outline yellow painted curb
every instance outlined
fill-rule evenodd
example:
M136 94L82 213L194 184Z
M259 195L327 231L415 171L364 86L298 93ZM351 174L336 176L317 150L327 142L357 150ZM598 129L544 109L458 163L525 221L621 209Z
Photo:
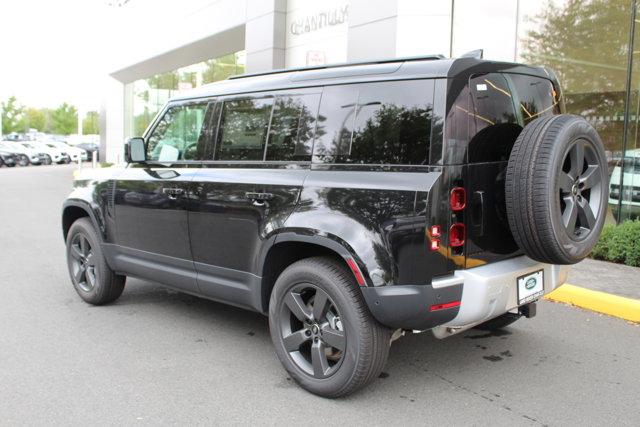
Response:
M572 304L579 307L617 317L634 322L640 322L640 300L622 297L603 292L595 291L568 284L564 284L552 292L546 295L544 298L554 301Z

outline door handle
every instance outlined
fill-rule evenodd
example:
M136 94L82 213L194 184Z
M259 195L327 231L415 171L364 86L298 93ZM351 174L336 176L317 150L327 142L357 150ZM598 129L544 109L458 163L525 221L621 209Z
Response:
M162 190L163 194L167 195L169 199L175 200L176 198L184 193L184 189L180 188L162 188Z

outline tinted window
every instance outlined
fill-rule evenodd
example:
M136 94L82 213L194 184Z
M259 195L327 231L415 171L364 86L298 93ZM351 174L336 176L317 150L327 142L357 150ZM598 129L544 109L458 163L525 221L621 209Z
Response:
M171 106L162 117L147 140L147 158L152 161L164 161L191 160L197 158L198 140L205 137L203 122L205 124L206 103Z
M554 89L552 84L549 80L537 77L522 75L511 74L506 76L512 80L514 89L517 93L519 100L520 114L521 112L525 124L534 119L541 116L559 113L559 107Z
M471 98L471 105L466 109L462 106L466 101L460 97L453 109L466 113L469 122L470 137L467 156L470 163L498 161L504 161L508 160L512 147L524 124L540 116L557 112L557 104L551 82L545 79L524 75L495 73L476 76L470 79L469 86L469 91ZM461 128L466 127L460 124Z
M273 114L270 125L266 156L266 160L293 161L310 161L314 131L320 96L319 94L300 96L281 96L275 99Z
M268 127L271 114L272 98L263 98L261 99L246 99L227 101L223 103L215 155L215 160L263 160L265 145L267 137Z
M316 147L314 153L319 161L339 163L382 164L397 164L418 165L427 163L431 130L433 91L433 81L427 80L414 81L390 82L330 87L326 88L323 94L318 126Z

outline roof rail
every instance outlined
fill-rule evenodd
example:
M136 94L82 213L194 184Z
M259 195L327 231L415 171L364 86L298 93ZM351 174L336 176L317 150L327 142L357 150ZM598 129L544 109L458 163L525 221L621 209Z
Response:
M436 60L445 59L445 55L437 54L436 55L416 56L411 57L395 58L347 63L337 63L324 65L279 69L261 72L230 76L229 79L232 80L258 76L295 72L303 71L327 69L334 68L352 66L358 66L380 64L399 62L404 62L428 60Z

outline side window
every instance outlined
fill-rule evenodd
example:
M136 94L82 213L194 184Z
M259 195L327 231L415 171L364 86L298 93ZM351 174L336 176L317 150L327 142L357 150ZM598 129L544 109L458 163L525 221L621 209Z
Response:
M427 164L429 150L433 109L433 88L434 84L432 80L417 80L413 81L388 82L332 87L328 88L323 96L319 120L326 119L322 132L318 131L318 141L314 154L319 161L337 163L378 164L419 165Z
M280 96L276 98L270 126L266 156L265 160L292 161L310 161L312 145L316 125L316 121L320 97L319 93L299 96Z
M486 74L470 78L469 89L471 97L471 111L467 111L469 122L470 138L467 153L469 163L476 163L508 160L511 149L522 128L519 123L517 113L514 107L514 100L506 79L503 74Z
M525 125L536 118L545 115L550 115L559 113L559 107L555 92L552 84L549 80L542 78L524 75L508 74L506 78L510 78L513 83L514 89L518 95L520 112L522 115Z
M262 98L260 99L245 99L226 101L223 104L218 134L218 140L216 145L214 159L219 160L262 160L263 158L273 100L272 98Z
M203 103L173 106L168 109L158 123L147 140L147 158L151 161L167 162L181 160L195 160L198 156L198 143L207 137L204 124L208 103Z

